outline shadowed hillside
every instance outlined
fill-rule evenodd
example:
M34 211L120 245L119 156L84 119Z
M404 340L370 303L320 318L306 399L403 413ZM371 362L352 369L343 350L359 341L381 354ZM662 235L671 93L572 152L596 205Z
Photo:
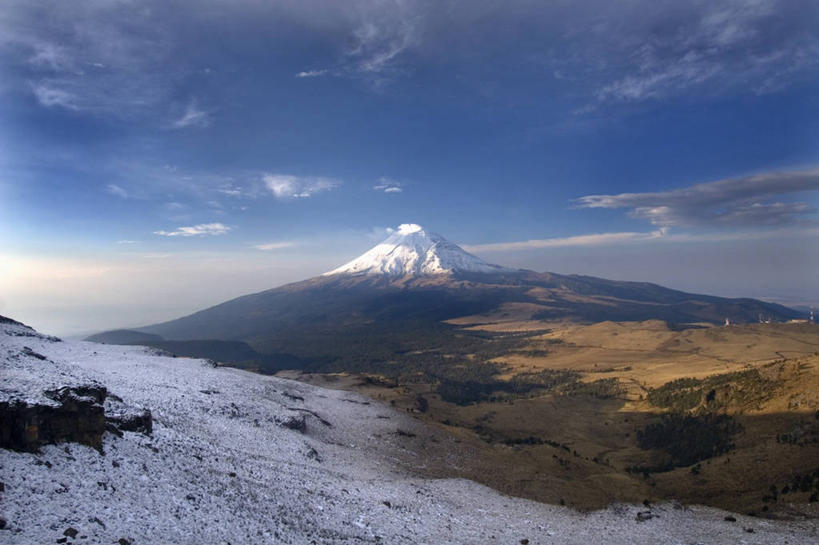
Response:
M800 315L785 307L750 299L729 299L685 293L646 283L619 282L586 277L521 272L505 274L465 274L423 277L341 276L321 277L238 298L176 320L138 329L143 333L158 335L167 340L188 340L209 339L245 341L260 352L281 351L307 357L292 350L302 345L310 352L317 337L346 332L351 328L427 330L442 321L477 315L496 316L504 313L509 306L527 306L527 318L554 321L598 322L605 320L629 321L655 319L676 322L700 322L721 323L727 318L734 322L754 322L760 313L782 321ZM104 335L95 339L106 340Z

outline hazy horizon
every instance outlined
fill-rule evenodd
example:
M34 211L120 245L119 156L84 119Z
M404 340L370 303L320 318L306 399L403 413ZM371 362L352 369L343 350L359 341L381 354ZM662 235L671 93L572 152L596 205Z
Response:
M139 327L177 318L237 297L320 275L358 255L379 241L375 232L362 235L365 246L348 243L355 255L338 253L335 261L314 259L312 255L304 255L281 262L269 262L262 257L243 261L244 267L237 270L233 265L236 256L228 252L200 253L195 255L142 257L159 263L152 268L129 273L126 266L88 261L90 269L80 269L73 278L69 268L59 266L51 290L37 283L37 291L58 298L49 306L29 306L7 316L23 321L46 333L76 337L111 329ZM553 249L551 253L516 254L514 258L502 251L479 251L475 254L493 263L543 272L563 274L581 274L619 280L652 282L683 291L728 297L749 297L791 306L816 306L818 298L800 297L804 293L816 293L814 286L765 285L765 278L776 274L780 264L770 261L766 263L756 254L741 255L731 254L731 241L706 247L681 242L661 248L647 248L643 245L619 245L607 248L595 246L582 254L573 247ZM708 261L712 270L719 273L714 277L699 275L691 279L688 268L671 275L666 269L663 257L668 258L670 253L677 259L686 259L693 268ZM805 252L799 241L789 247L783 247L780 239L778 251L783 258L801 265L808 272L816 269L818 264L811 253ZM114 303L90 304L85 300L90 293ZM633 266L635 259L656 260L638 271ZM783 271L782 278L798 279L802 273L798 270ZM756 262L737 269L736 263L750 259ZM337 236L332 243L337 248L343 243ZM207 293L200 291L203 285L211 286ZM763 274L749 265L764 267ZM724 278L732 280L732 285L726 285Z

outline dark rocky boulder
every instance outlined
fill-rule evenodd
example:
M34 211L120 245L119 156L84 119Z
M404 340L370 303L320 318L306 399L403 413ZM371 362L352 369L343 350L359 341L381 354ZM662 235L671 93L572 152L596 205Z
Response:
M106 421L114 426L120 431L138 432L147 435L151 435L152 431L152 412L148 409L143 409L142 411L125 413L113 414L107 416Z
M105 430L105 417L103 403L107 394L105 387L96 385L74 386L47 392L45 394L59 404L33 404L20 400L15 400L0 402L0 447L14 450L33 452L38 450L42 445L64 442L77 442L98 449L102 449L102 436Z
M300 415L291 415L284 419L277 422L282 426L286 428L304 433L306 430L306 419L305 415L298 414Z
M31 403L17 399L0 402L0 448L31 452L37 451L42 445L66 442L76 442L101 450L103 433L109 431L121 436L123 432L139 432L150 436L153 427L152 412L148 409L136 410L124 405L121 399L114 395L110 395L104 386L96 384L60 388L43 392L45 396L57 403ZM113 404L114 409L107 416L105 412L106 403Z

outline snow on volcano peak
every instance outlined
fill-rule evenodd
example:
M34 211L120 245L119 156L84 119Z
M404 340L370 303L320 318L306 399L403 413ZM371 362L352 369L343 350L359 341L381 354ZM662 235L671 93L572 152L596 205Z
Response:
M392 231L389 237L379 244L357 258L338 268L324 274L324 276L340 274L369 275L388 275L392 276L444 274L455 272L478 272L482 273L501 272L510 270L500 266L490 264L471 254L437 234L425 231L422 226L415 224L401 224L397 229Z

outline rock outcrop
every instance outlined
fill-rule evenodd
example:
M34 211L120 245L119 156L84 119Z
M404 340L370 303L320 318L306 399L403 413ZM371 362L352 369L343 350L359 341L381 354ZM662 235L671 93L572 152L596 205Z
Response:
M36 451L43 445L64 442L77 442L98 449L102 449L102 436L105 430L105 417L103 405L107 392L105 387L93 385L74 387L66 387L58 390L46 392L46 396L53 400L55 404L34 403L18 400L0 402L0 447L15 450L32 452Z
M121 436L124 431L138 432L148 435L152 434L153 424L152 414L149 409L136 410L121 405L116 396L109 396L106 387L99 385L84 385L61 388L44 392L45 397L54 403L36 403L15 399L0 402L0 448L36 453L42 445L66 442L81 443L101 451L104 431L109 431ZM106 398L115 400L117 409L106 415Z

